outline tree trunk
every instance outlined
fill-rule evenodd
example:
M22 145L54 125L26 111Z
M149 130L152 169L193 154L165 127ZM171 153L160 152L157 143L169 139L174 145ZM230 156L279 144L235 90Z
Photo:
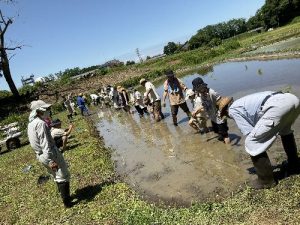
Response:
M9 63L5 50L2 50L1 53L1 59L3 74L5 78L14 97L18 100L18 99L20 96L18 91L16 87L12 78L9 66Z

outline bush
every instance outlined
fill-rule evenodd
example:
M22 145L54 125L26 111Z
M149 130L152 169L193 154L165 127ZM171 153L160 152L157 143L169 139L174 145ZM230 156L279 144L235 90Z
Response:
M296 17L291 21L291 24L300 22L300 16Z
M225 50L233 50L238 48L241 47L240 43L236 40L228 40L230 41L225 41L222 46L223 46Z
M55 113L63 112L65 109L62 102L58 102L54 104L51 106L52 113L56 114Z
M5 90L1 90L0 93L0 99L2 99L12 96L12 93L9 91Z
M26 130L28 122L29 113L25 113L19 114L15 113L11 113L10 115L5 118L6 119L1 120L0 124L1 126L9 124L17 121L21 131L22 131Z

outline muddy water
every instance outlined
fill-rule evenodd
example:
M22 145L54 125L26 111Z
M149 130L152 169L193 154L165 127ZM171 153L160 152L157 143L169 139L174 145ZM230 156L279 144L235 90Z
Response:
M148 199L188 205L193 201L219 200L232 194L244 186L245 182L255 178L255 176L250 174L252 164L249 157L245 152L243 146L244 140L233 121L228 120L232 145L226 145L217 141L216 137L212 132L205 135L195 134L192 128L187 125L188 118L180 109L178 117L179 127L173 127L169 106L163 109L166 119L156 124L151 117L139 118L137 112L130 114L112 109L98 109L97 115L98 129L103 137L107 147L114 149L113 158L116 163L116 169L123 179L143 196ZM269 90L288 90L300 97L300 60L295 58L290 60L262 61L227 63L215 66L211 72L202 77L208 85L223 95L230 95L236 98L258 91ZM273 164L282 162L284 158L279 138L269 151ZM191 81L200 74L192 74L181 78L187 86L191 88ZM294 125L299 145L300 123L299 118ZM155 85L162 96L162 82Z

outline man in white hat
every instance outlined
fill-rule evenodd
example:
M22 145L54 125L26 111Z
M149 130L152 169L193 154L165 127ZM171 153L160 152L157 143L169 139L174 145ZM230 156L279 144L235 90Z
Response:
M286 168L282 168L285 175L287 176L300 173L300 166L295 139L291 127L299 115L300 109L299 98L289 93L266 91L245 96L233 102L230 107L230 101L225 101L219 108L221 115L226 115L234 119L241 132L246 136L245 143L245 149L247 153L249 153L258 177L252 185L256 189L270 188L276 185L277 181L274 179L273 170L267 152L278 135L280 135L284 150L287 156L288 162Z
M49 173L54 177L54 181L56 182L65 206L66 207L71 207L72 205L70 195L70 186L69 184L70 174L68 170L67 165L61 153L56 146L54 141L51 135L49 127L46 124L43 119L49 117L50 110L49 109L50 105L41 100L31 102L31 111L29 118L28 131L28 136L31 146L35 152L38 160L42 165L46 167Z

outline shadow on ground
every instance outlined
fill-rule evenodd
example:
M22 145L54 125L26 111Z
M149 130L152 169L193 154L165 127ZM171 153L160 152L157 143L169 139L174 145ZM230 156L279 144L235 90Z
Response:
M74 196L73 194L72 198L75 199L77 200L73 203L76 204L77 204L83 201L88 202L92 201L95 197L96 195L102 191L103 187L110 185L115 184L115 180L113 179L102 182L101 184L89 185L83 188L79 189L76 190Z

